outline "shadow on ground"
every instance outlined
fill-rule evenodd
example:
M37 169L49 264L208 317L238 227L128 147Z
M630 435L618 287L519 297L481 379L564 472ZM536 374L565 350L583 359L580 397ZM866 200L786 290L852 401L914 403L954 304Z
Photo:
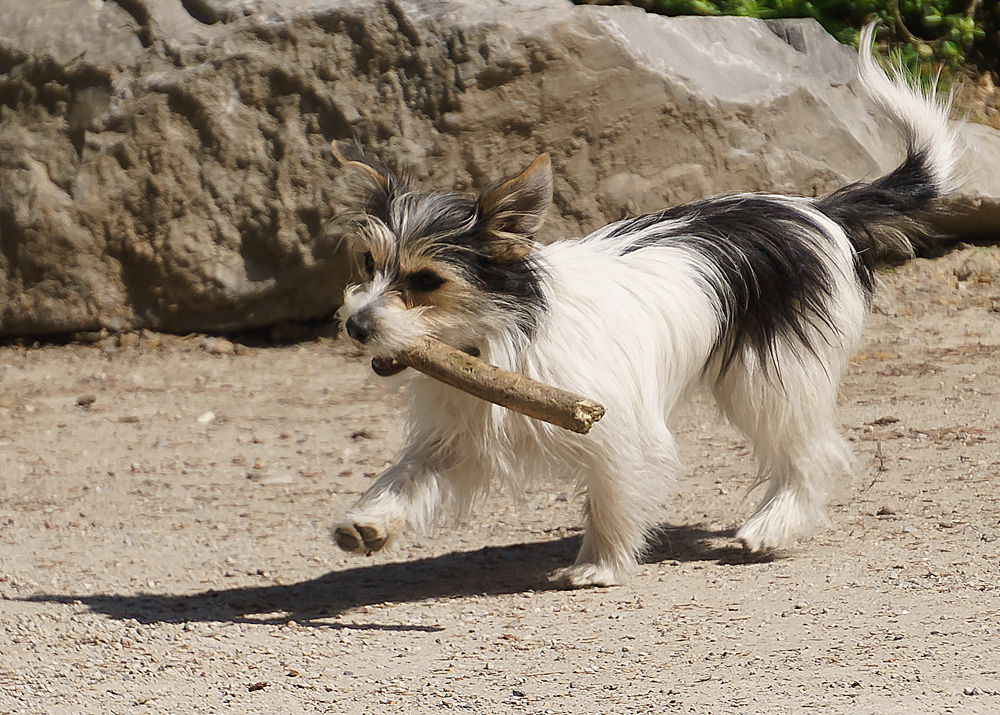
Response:
M97 594L83 597L55 594L37 594L24 600L35 602L80 603L92 611L118 619L135 619L144 623L202 621L264 623L282 623L293 620L301 624L401 630L438 630L421 626L336 624L326 620L365 605L412 602L436 598L510 594L554 589L549 580L550 573L573 562L582 537L574 536L556 540L491 547L405 562L362 566L329 573L315 579L293 584L248 586L183 595L140 593L135 595ZM732 542L733 531L714 531L695 526L666 527L653 540L645 562L680 561L714 561L721 564L741 564L759 562L761 557L749 557Z

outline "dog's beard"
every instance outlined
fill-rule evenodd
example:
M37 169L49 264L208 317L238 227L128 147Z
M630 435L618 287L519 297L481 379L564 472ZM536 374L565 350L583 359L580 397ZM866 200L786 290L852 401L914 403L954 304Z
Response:
M379 295L377 282L349 287L345 295L345 303L337 315L343 326L351 316L363 310L367 312L376 328L365 342L358 341L343 331L343 337L355 346L372 356L371 365L373 372L381 377L392 377L404 371L406 366L395 359L395 355L406 349L419 337L426 336L435 338L477 357L482 354L481 346L488 342L490 330L503 322L489 317L457 315L425 306L405 308L387 292ZM485 310L487 316L496 311Z

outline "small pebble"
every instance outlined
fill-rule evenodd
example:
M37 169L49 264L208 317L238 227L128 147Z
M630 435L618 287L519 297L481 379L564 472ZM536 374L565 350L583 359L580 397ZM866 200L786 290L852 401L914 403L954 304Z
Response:
M133 349L139 346L140 338L137 333L122 333L118 335L118 342L121 347Z
M203 343L205 351L213 355L223 356L232 355L236 352L235 345L228 340L221 338L206 338Z
M216 419L215 413L211 411L207 411L198 416L197 421L200 424L206 425L210 423Z

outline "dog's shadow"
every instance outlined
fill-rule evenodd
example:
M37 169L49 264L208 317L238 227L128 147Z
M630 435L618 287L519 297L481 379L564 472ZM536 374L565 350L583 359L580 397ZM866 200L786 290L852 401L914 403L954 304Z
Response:
M424 626L346 624L329 621L341 614L366 605L409 602L476 595L499 595L556 589L548 579L553 570L572 563L581 541L580 535L551 541L484 548L475 551L457 552L413 561L363 566L332 572L315 579L289 585L272 583L181 595L142 593L134 595L98 594L88 596L43 594L27 597L26 601L83 604L92 611L118 619L133 619L145 623L206 621L211 622L282 623L293 620L299 623L358 629L439 630ZM761 561L760 557L749 558L732 541L733 531L714 531L695 526L666 527L653 539L645 563L699 561L714 561L721 564L740 564Z

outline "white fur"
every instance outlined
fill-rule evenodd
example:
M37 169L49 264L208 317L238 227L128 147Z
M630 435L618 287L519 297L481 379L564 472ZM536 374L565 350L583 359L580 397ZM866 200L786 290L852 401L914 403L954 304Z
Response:
M483 357L495 364L596 399L609 409L587 437L563 431L483 402L419 374L412 374L409 444L398 463L385 472L339 524L340 529L364 524L386 539L407 528L426 529L435 523L443 504L468 505L488 492L496 479L519 492L536 476L572 483L587 497L585 538L576 564L559 575L569 585L620 584L634 569L649 534L662 520L680 464L669 423L692 389L707 384L730 419L751 438L761 464L760 480L769 484L763 503L738 536L754 551L787 546L821 518L828 485L849 466L849 451L834 429L837 380L859 336L865 313L865 298L853 279L852 250L840 229L823 217L837 244L829 259L836 269L836 323L839 328L816 341L819 357L790 346L777 353L782 383L769 379L749 353L717 384L718 372L706 369L720 328L717 307L701 287L697 254L681 248L657 248L620 256L618 244L595 237L538 248L540 262L549 270L545 286L549 312L534 341L523 347L511 342L509 330L489 335ZM385 310L388 325L400 318Z
M378 357L388 357L397 352L400 346L411 344L414 340L427 332L422 320L420 309L406 311L389 289L389 282L383 274L377 274L368 284L349 286L345 292L344 303L338 314L342 321L347 317L366 309L377 311L380 317L379 330L366 347L371 354Z
M889 116L904 134L907 144L918 151L925 152L939 190L943 195L958 188L955 166L959 155L956 136L949 126L950 101L938 101L932 90L923 90L919 85L907 80L901 68L895 65L888 67L888 76L874 57L873 44L877 24L871 23L863 29L859 42L859 77L864 90Z
M720 268L684 244L647 247L628 254L622 249L642 236L642 231L612 238L616 223L578 241L563 241L536 249L547 307L531 342L510 323L484 318L466 338L482 347L483 358L499 366L595 399L607 406L607 415L585 436L567 432L486 403L410 370L409 438L401 456L335 526L339 543L362 552L379 548L405 529L428 530L446 508L465 509L499 483L518 493L534 478L570 482L585 496L586 531L576 563L556 575L570 586L621 584L634 570L649 535L663 520L680 464L670 422L693 389L710 389L724 414L751 440L759 465L758 482L766 488L761 503L736 536L753 552L786 547L824 520L828 489L851 465L850 451L836 428L837 383L862 334L867 297L855 274L854 250L843 229L804 199L768 197L805 216L819 229L806 240L833 277L827 304L831 325L816 320L809 324L811 351L794 338L778 339L772 366L761 365L757 353L744 349L725 371L720 364L718 346L724 309L705 287L705 276ZM943 111L900 80L890 81L874 67L868 30L862 42L861 76L863 84L901 124L915 147L926 151L942 187L951 182L950 153L954 148ZM388 286L377 279L364 288L349 288L342 317L372 306L381 327L377 342L364 346L379 355L405 347L413 331L427 328L422 317L392 300Z

